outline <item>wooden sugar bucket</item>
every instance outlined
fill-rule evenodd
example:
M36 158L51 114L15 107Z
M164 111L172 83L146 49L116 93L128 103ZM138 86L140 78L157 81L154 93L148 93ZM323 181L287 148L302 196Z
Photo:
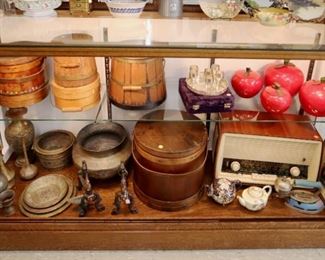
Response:
M134 129L133 153L132 151L134 166L134 185L135 191L141 200L148 205L154 208L162 210L171 211L182 209L190 206L199 199L204 175L204 171L207 153L207 141L208 135L204 124L196 117L185 112L169 110L159 110L150 113L145 116L142 121L137 123ZM169 117L169 116L178 113L184 121L160 121ZM153 121L146 121L149 119Z
M54 57L54 78L55 82L64 87L77 87L89 84L97 79L97 69L95 59L94 57Z
M159 105L166 99L166 89L164 73L164 60L161 58L119 58L112 58L111 63L111 72L110 85L108 90L111 101L117 106L127 109L149 109Z
M83 111L91 108L95 106L100 100L100 80L98 74L96 80L90 84L79 87L70 88L61 86L54 82L52 82L52 88L56 107L60 109L65 112L72 112Z

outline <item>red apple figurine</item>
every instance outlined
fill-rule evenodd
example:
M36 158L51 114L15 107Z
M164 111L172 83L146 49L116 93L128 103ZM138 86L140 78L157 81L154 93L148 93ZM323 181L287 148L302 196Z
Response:
M308 113L314 116L323 117L325 116L325 77L320 80L321 81L311 80L306 82L301 88L299 94L300 103L301 103L303 109Z
M262 89L263 85L263 80L262 76L258 73L254 71L253 72L250 68L246 68L246 70L240 70L236 71L234 75L232 76L231 83L235 92L241 97L246 98L250 98L258 94L261 89Z
M261 93L260 97L262 105L267 112L276 113L282 113L286 111L290 106L292 102L292 97L289 92L289 91L282 87L278 84L273 84L275 85L265 87L263 91Z
M275 65L273 64L268 66L265 71L264 73L265 77L265 85L268 86L272 85L276 83L288 90L291 95L292 96L296 95L299 91L304 82L304 76L302 71L293 64L288 61L285 61L284 64L279 65Z

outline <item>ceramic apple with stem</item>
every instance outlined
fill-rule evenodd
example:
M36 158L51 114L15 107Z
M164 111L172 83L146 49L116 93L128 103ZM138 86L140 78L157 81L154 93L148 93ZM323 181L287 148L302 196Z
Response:
M262 105L267 112L274 113L282 113L286 111L290 106L292 102L292 97L289 92L289 91L282 87L278 84L273 84L273 85L265 87L261 93L260 97Z
M295 96L299 91L304 82L304 75L302 71L293 64L291 63L287 60L285 60L283 64L277 65L273 64L268 66L265 70L264 75L265 85L268 86L272 85L276 83L280 85L287 90L288 90L291 95L291 96Z
M325 77L322 77L320 81L314 80L310 80L305 83L304 84L301 88L299 94L299 99L302 107L308 114L319 117L325 117Z
M263 78L258 72L254 71L249 68L244 69L246 70L237 70L231 79L231 83L234 90L238 95L239 96L245 98L249 98L253 97L259 93L263 86Z

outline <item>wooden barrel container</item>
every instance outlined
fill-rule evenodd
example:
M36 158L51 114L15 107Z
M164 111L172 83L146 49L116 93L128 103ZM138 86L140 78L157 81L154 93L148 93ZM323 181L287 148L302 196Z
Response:
M46 75L44 68L43 66L41 69L34 74L29 76L17 78L13 78L5 79L0 78L0 94L3 95L20 95L33 92L44 86L47 80Z
M89 84L97 79L97 69L95 59L94 57L54 57L54 79L56 83L64 87L77 87Z
M8 58L9 57L0 59L0 78L3 79L14 79L22 77L24 77L32 75L41 70L44 61L44 57L12 57Z
M46 98L49 92L49 89L47 84L45 83L42 87L33 92L25 94L17 95L0 95L0 105L10 108L14 108L25 107L35 104L41 101L45 98Z
M94 81L89 84L78 87L68 88L70 87L65 87L61 86L54 81L52 83L52 88L56 107L57 107L63 111L72 111L70 112L79 111L83 111L91 108L97 104L100 100L100 80L98 74L97 77Z
M40 57L32 59L31 57L24 57L27 59L19 58L5 58L0 61L0 95L19 95L33 92L37 90L43 86L47 80L45 70L44 62L44 58ZM14 64L15 61L20 64ZM21 63L25 60L25 63Z
M159 105L166 99L166 89L164 73L164 60L161 58L119 58L112 58L111 65L111 74L109 90L109 96L112 102L117 106L127 109L149 109Z
M159 110L150 113L143 117L141 122L137 123L134 130L134 134L133 149L132 153L134 161L134 185L136 193L143 202L152 207L157 209L171 211L182 209L188 207L197 201L199 197L203 181L205 164L207 152L207 132L204 124L196 117L185 112L169 110ZM174 118L174 121L168 121L169 118Z

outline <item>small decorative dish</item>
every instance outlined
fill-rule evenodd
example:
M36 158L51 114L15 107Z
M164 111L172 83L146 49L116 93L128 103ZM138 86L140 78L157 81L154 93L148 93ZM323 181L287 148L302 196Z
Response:
M26 190L25 188L23 199L25 204L32 208L39 209L50 207L61 201L65 196L68 190L68 185L66 181L63 176L54 174L41 177L37 179L27 186Z
M292 19L292 15L290 11L283 9L278 8L274 8L270 7L272 8L260 8L255 14L259 21L262 25L271 26L279 26L288 24Z
M315 0L308 2L304 2L304 1L299 4L299 2L295 1L289 1L288 3L288 7L293 13L293 18L297 20L306 21L316 21L320 22L325 19L325 1L323 0Z
M202 10L209 18L214 19L231 19L238 15L243 6L244 2L243 0L200 0L199 3L200 7Z
M56 16L56 12L53 10L60 6L62 2L62 0L13 0L15 7L20 10L23 11L25 16L37 17L41 17Z
M99 0L99 2L105 2L109 10L113 17L124 18L136 18L140 16L148 0Z

